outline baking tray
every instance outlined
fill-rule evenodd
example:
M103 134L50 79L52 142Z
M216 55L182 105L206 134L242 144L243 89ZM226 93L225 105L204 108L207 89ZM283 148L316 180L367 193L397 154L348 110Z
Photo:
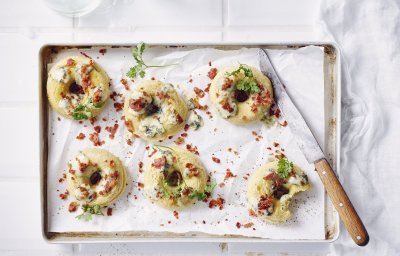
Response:
M48 72L47 67L50 61L51 54L60 49L71 48L87 49L93 47L116 48L131 48L134 44L108 44L46 45L42 46L39 52L39 134L40 182L41 222L42 236L48 243L82 243L105 242L217 242L221 243L234 242L315 242L323 243L336 241L339 235L339 217L331 202L325 192L325 239L272 239L231 235L220 236L197 232L190 232L181 234L168 232L84 232L48 232L47 182L48 142L48 124L49 108L46 91L47 76ZM340 51L336 44L329 42L306 42L302 43L281 43L277 44L259 43L245 44L241 43L219 44L180 44L176 45L164 44L148 44L148 47L188 47L192 49L201 48L215 48L223 50L232 50L244 47L251 48L282 49L295 49L312 45L324 47L324 77L325 143L324 152L333 169L340 174L340 126L341 94Z

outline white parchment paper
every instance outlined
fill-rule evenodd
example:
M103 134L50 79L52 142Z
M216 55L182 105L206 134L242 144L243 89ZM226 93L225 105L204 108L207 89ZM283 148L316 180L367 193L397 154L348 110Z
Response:
M117 155L124 163L128 171L127 189L121 198L112 206L113 210L112 216L97 216L90 222L74 219L80 212L68 213L68 204L75 199L71 195L64 201L58 195L66 190L67 184L59 181L66 169L66 163L81 149L93 147L93 143L89 139L89 134L94 132L93 125L88 121L80 123L60 117L55 111L50 111L49 123L48 198L48 218L49 231L56 232L79 231L166 231L180 233L193 231L221 235L230 234L277 239L325 239L324 218L324 189L312 165L308 164L297 145L289 127L276 126L269 128L260 123L244 126L234 125L220 118L206 95L200 102L209 106L212 118L203 111L196 111L203 117L204 126L197 131L189 129L185 144L192 144L198 148L202 162L219 184L225 182L224 187L217 186L212 194L212 198L219 196L225 199L224 209L209 208L207 203L202 202L179 212L179 219L175 218L172 211L160 208L146 199L138 184L144 178L138 167L140 161L146 162L152 149L146 150L147 143L140 139L135 139L130 147L126 142L126 129L122 119L122 111L116 112L112 99L94 125L102 126L99 136L106 143L101 147ZM271 158L270 154L282 148L289 159L306 170L313 189L296 195L291 207L294 217L283 225L271 225L249 216L246 201L247 176ZM218 69L231 64L243 63L259 68L257 49L226 50L154 47L146 50L144 56L146 62L156 65L171 63L179 63L179 65L156 69L147 69L145 78L150 79L151 77L174 84L181 95L193 95L193 86L204 89L211 82L207 75L210 69L209 62ZM309 46L304 48L289 50L269 50L274 64L291 97L299 108L323 147L324 139L324 94L323 71L323 48ZM109 48L103 56L97 48L80 50L74 49L63 50L54 55L54 62L71 55L79 55L81 51L90 56L104 68L111 79L111 89L123 95L130 94L120 82L134 62L128 48ZM104 127L113 125L118 122L119 127L114 139L110 139ZM237 176L224 182L225 173L228 168ZM179 134L160 144L173 144ZM129 82L130 89L134 88L141 79ZM87 136L84 140L77 140L76 136L82 132ZM211 160L212 154L220 159L222 163L218 164ZM255 140L254 132L261 136L259 141ZM243 225L250 223L255 224L247 229ZM279 143L278 147L273 146L274 142ZM117 102L122 102L121 98L117 97ZM238 229L238 221L242 226Z

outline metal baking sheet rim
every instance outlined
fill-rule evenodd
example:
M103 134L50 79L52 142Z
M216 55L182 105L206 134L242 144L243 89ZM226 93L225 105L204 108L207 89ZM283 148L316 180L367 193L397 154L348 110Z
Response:
M325 239L273 239L253 237L227 235L221 236L195 232L183 233L137 231L131 232L49 232L47 224L47 127L48 107L45 82L47 78L46 61L46 56L51 48L59 47L76 48L107 47L130 47L138 42L134 42L130 44L111 44L107 43L101 44L59 44L43 45L39 51L39 139L39 154L41 219L42 238L49 243L97 243L120 242L216 242L220 243L243 242L284 243L327 243L336 241L340 233L340 223L338 214L325 193ZM311 42L265 43L218 43L184 44L180 43L174 44L153 44L149 46L184 47L215 47L222 48L255 47L282 49L290 49L313 45L324 47L324 76L325 98L325 126L327 142L325 146L325 150L328 159L338 174L340 174L340 141L341 91L341 67L340 50L337 44L330 41Z

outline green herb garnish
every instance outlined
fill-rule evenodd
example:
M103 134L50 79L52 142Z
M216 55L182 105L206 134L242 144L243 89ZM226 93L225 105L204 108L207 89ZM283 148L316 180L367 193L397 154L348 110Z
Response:
M99 102L92 104L95 108L100 108L104 106L105 105L105 101L101 101L103 102Z
M204 200L207 196L206 193L211 193L214 188L215 188L217 184L215 179L213 179L211 183L205 187L204 192L200 192L196 190L189 194L189 199L192 199L197 198L199 202L200 201Z
M235 76L242 72L244 72L243 73L245 77L244 78L237 81L235 85L236 89L244 91L248 94L254 94L259 92L261 88L259 88L256 80L251 69L242 64L240 64L239 68L234 71L230 73L227 73L228 76Z
M145 71L147 68L164 67L175 65L177 65L177 63L173 64L163 65L148 65L143 61L143 57L142 55L144 51L146 46L144 42L140 42L140 43L136 45L136 47L132 49L131 53L136 62L136 65L130 68L126 75L131 78L135 78L139 75L142 79L145 75Z
M284 179L288 177L289 173L292 172L293 168L293 164L294 163L290 162L286 157L284 158L279 159L278 164L278 168L277 173L279 176L280 177Z
M98 205L91 206L85 205L82 206L83 213L75 217L80 220L80 219L84 219L86 221L91 221L92 219L92 215L104 215L101 210L101 207Z
M88 110L86 105L82 104L79 104L74 110L74 111L72 115L75 120L81 120L85 119L86 120L92 117L92 113Z

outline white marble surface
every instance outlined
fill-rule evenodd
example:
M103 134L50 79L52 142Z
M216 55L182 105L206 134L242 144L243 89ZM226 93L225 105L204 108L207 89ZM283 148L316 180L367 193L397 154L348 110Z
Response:
M319 39L315 29L319 6L319 0L296 1L292 0L275 1L251 0L204 0L200 1L180 0L104 0L101 6L92 13L84 17L75 19L62 17L48 9L41 0L0 1L0 54L1 58L0 109L1 123L0 144L2 156L0 160L0 200L2 204L0 215L0 255L103 255L134 254L207 255L257 253L271 254L292 253L303 255L324 255L328 253L329 245L304 243L290 244L265 244L171 243L147 243L54 245L45 243L41 236L40 228L38 150L38 51L41 45L47 43L71 43L94 42L127 43L142 40L149 42L259 42L306 41Z

